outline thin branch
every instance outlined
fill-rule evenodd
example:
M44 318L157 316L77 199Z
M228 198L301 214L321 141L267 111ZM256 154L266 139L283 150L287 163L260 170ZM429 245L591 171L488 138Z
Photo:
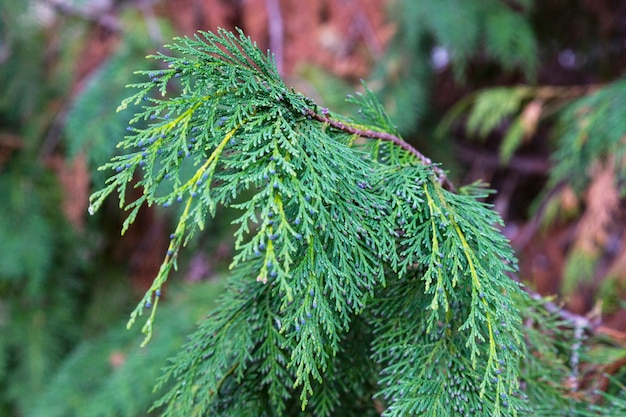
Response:
M391 142L413 155L424 165L431 167L436 176L439 183L452 192L456 191L454 186L447 177L443 169L437 166L427 157L401 138L392 134L368 129L360 129L346 124L338 120L332 119L324 114L320 114L308 108L307 115L314 119L327 124L335 129L362 137L387 141Z

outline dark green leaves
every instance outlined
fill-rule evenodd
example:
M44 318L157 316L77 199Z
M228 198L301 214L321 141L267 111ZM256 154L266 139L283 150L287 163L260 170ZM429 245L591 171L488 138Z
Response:
M304 410L322 417L342 408L360 413L376 410L370 398L378 392L388 415L409 415L426 410L447 416L453 411L485 410L490 415L513 415L520 403L502 399L518 390L517 362L521 353L519 314L510 298L520 290L505 274L516 266L508 244L495 227L500 219L473 195L450 193L445 173L400 138L387 114L370 91L351 99L362 108L360 122L334 115L283 85L269 56L261 54L247 37L223 31L178 40L170 49L179 56L157 55L167 69L142 73L151 80L132 86L140 90L121 105L147 103L131 123L147 122L147 129L131 124L129 136L118 145L126 152L102 168L111 174L104 189L92 195L92 212L111 193L118 192L121 207L131 212L124 227L128 227L142 203L179 207L179 218L159 275L131 317L129 326L142 314L147 303L153 305L143 330L150 339L159 292L186 241L204 226L219 205L237 210L240 216L234 221L235 253L229 285L218 308L199 327L167 369L161 383L174 386L157 404L170 416L203 414L250 415L292 415ZM460 378L472 389L453 406L442 397L441 382ZM142 188L142 196L127 204L125 195L128 185ZM430 368L415 369L415 361L432 361ZM437 374L430 386L426 376Z
M560 137L559 147L553 156L557 166L551 173L551 181L555 183L562 181L578 181L572 184L578 189L587 184L591 175L591 170L596 164L606 162L607 166L613 166L619 179L626 177L626 166L624 162L624 153L626 148L623 141L626 130L626 124L624 114L626 82L619 81L600 90L593 94L575 101L567 107L559 117L557 131Z

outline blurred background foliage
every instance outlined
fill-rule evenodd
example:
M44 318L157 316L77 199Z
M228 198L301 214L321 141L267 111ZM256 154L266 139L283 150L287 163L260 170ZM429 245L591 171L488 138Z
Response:
M0 2L0 253L0 416L145 416L154 397L152 386L167 358L173 355L218 294L232 246L228 213L223 213L204 235L192 242L168 291L154 341L139 350L140 335L124 328L126 315L157 273L171 227L168 212L145 208L124 238L119 237L121 215L114 200L94 217L87 217L87 196L105 180L97 168L113 155L133 109L118 113L114 110L127 93L123 86L136 80L133 72L152 64L143 58L177 35L239 26L264 49L271 48L286 83L339 112L351 110L343 99L364 79L380 96L408 141L448 169L458 185L483 180L499 191L490 199L507 224L505 231L520 258L519 278L536 294L552 295L565 320L585 322L586 346L575 381L563 381L598 397L619 395L626 381L626 234L625 189L626 85L622 75L626 65L626 2L617 0L575 1L551 0L308 0L174 0L4 0Z

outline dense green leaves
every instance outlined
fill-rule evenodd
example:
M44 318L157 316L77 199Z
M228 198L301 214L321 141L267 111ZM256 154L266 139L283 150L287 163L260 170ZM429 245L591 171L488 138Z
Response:
M585 185L589 182L594 165L599 162L613 168L620 180L626 176L626 167L624 163L624 153L626 148L623 142L626 125L623 111L625 104L626 81L620 80L601 89L593 94L575 101L564 110L558 120L557 132L559 133L560 142L554 157L556 164L555 168L551 173L552 182L575 180L574 186L578 189Z
M434 415L445 415L450 409L473 415L507 415L510 411L524 408L514 394L519 394L517 362L523 354L519 311L510 297L520 291L505 273L514 269L513 257L507 242L494 227L498 220L494 213L475 200L476 196L452 194L426 179L420 169L405 166L403 174L398 166L387 188L395 198L391 216L397 223L399 253L391 259L391 264L404 280L394 281L378 295L374 303L376 338L373 351L378 363L383 365L382 394L391 404L387 415L397 416L418 414L430 410L437 410ZM448 384L454 387L455 381L463 386L446 390ZM425 363L431 366L415 367Z
M111 192L119 193L121 207L130 211L126 228L142 204L181 205L180 216L158 277L131 317L130 325L149 308L150 315L142 329L150 339L160 292L182 246L215 215L218 204L239 210L234 232L236 250L229 284L217 308L203 321L165 371L160 383L174 386L156 405L167 415L292 415L304 411L321 417L352 407L354 412L375 411L372 395L386 410L384 415L401 416L426 412L442 416L464 413L488 416L513 415L526 409L520 395L519 361L524 355L520 314L513 300L522 297L519 287L506 275L517 267L507 241L498 231L499 217L479 200L485 192L471 187L456 193L449 191L444 172L400 138L385 111L369 90L350 99L361 108L359 121L336 115L286 87L277 75L270 56L263 55L246 37L223 31L178 40L170 49L178 56L156 55L168 68L144 73L151 80L132 86L140 90L120 107L148 102L131 122L130 133L120 145L125 153L102 167L111 174L104 189L91 196L93 212ZM142 187L143 193L136 201L125 202L128 186ZM176 95L169 96L170 88L180 88ZM146 129L135 124L148 121Z
M480 57L498 65L506 71L520 70L528 80L534 79L537 67L537 42L528 18L533 1L517 1L513 3L496 0L421 0L393 2L391 12L398 24L398 30L375 74L383 83L382 95L386 106L403 134L423 127L416 122L424 121L431 111L434 99L432 87L436 82L433 71L451 70L457 80L465 80L472 70L471 64Z
M115 145L124 134L124 128L134 113L138 110L138 106L130 106L126 111L112 112L111 109L116 107L128 95L125 86L132 77L131 71L141 68L148 69L149 62L142 57L155 46L147 34L146 24L141 16L134 13L128 13L124 16L126 32L120 45L96 71L89 75L80 93L68 111L66 124L64 130L69 158L73 158L82 151L87 157L90 170L94 173L96 182L104 182L105 174L99 173L95 170L115 154ZM168 31L166 25L162 25L161 30Z
M176 353L188 333L193 331L194 325L222 290L222 284L218 282L195 284L192 288L168 288L168 305L163 307L159 331L148 348L142 349L137 345L137 335L126 331L119 320L105 333L75 347L36 398L30 400L27 415L34 417L133 417L144 415L154 399L153 386L168 358ZM106 306L111 309L111 300Z
M2 389L0 395L0 405L13 400L23 412L30 406L29 399L33 389L44 389L58 361L78 332L72 325L77 308L80 286L76 277L81 272L80 250L71 243L76 238L65 220L50 210L46 203L59 200L58 186L49 172L38 172L36 177L28 177L16 168L12 173L0 175L0 193L3 197L0 203L0 235L4 236L0 241L0 249L5 254L2 259L0 271L0 371L0 379L10 378L16 381ZM33 169L23 158L15 159L23 168ZM49 307L54 305L63 306L48 312Z

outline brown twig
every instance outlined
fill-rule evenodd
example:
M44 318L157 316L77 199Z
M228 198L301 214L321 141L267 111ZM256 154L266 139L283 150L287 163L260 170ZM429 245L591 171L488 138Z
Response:
M401 138L390 133L377 131L369 129L362 129L348 125L338 120L332 119L324 114L320 114L311 109L307 109L307 115L314 119L324 123L338 130L348 133L360 136L361 137L389 141L415 156L422 164L431 167L436 176L439 183L452 192L456 191L454 186L447 177L444 170L433 164L430 158L428 158L408 143Z

